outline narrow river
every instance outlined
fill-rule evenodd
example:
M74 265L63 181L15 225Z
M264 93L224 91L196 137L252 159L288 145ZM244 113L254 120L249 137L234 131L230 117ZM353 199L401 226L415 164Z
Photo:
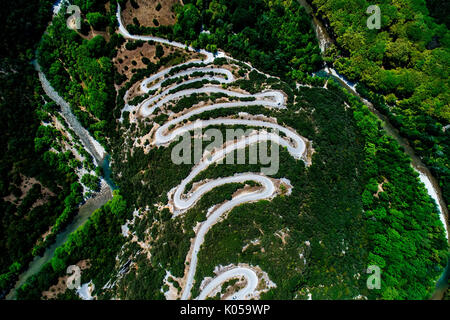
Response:
M94 211L98 209L104 204L112 198L111 190L107 184L103 180L101 191L91 198L86 201L79 209L77 216L73 219L72 223L65 228L62 232L57 235L55 243L48 248L47 249L42 256L37 256L30 263L27 270L20 275L14 287L5 298L8 300L15 299L15 294L17 289L26 282L27 279L33 275L39 272L43 265L53 257L55 250L66 242L70 234L76 230L82 225L84 224Z
M427 167L415 153L407 141L400 135L398 131L389 121L389 120L376 109L371 102L361 97L355 90L355 84L350 83L341 75L333 69L325 67L323 71L337 79L342 85L355 95L359 97L372 113L376 115L381 120L383 128L389 136L393 137L404 149L406 154L410 156L412 166L419 175L420 180L423 182L430 196L436 203L439 210L441 220L445 228L447 241L449 238L449 228L448 221L449 213L440 188L436 178L431 173ZM313 13L313 9L306 0L298 0L301 5L305 8L307 13L311 15L314 29L319 42L320 49L323 53L327 47L335 42L329 35L326 28L322 23ZM448 287L448 280L450 276L450 254L447 265L437 283L435 291L431 299L441 299Z
M91 154L95 163L103 168L103 176L101 180L101 187L100 191L96 193L83 204L80 207L77 214L69 225L61 232L56 237L55 243L48 247L42 256L36 256L29 264L27 269L20 275L14 286L10 291L5 298L9 300L15 299L15 295L18 288L25 283L28 278L39 272L43 265L49 261L53 257L55 250L66 242L70 234L75 231L86 222L93 212L102 206L112 198L112 190L117 188L110 177L110 168L109 166L110 158L103 148L78 121L74 114L73 114L69 105L54 89L41 71L37 61L33 61L35 68L38 73L41 84L46 94L62 108L60 113L74 132L77 134L85 150ZM59 0L53 4L54 14L58 13L64 0Z
M112 198L112 190L117 188L110 177L109 157L99 143L92 138L85 128L83 128L71 111L70 107L56 92L51 86L36 64L37 69L41 83L47 95L61 107L61 114L80 139L83 146L93 157L93 159L98 165L102 166L103 172L103 176L101 180L101 187L100 192L96 193L83 204L79 208L78 213L70 224L60 233L57 236L54 244L47 248L42 256L37 256L30 263L27 270L20 275L14 287L5 298L14 300L16 291L20 286L24 284L29 277L39 272L43 265L51 259L56 249L67 241L69 235L83 225L95 210L97 210Z
M39 272L43 265L51 259L56 249L67 241L69 235L86 222L93 212L102 206L112 198L112 190L117 188L110 177L109 155L106 155L102 160L92 146L94 144L99 145L79 123L71 112L69 107L64 109L61 105L61 101L66 102L62 100L50 86L41 72L40 74L41 82L46 92L52 100L59 104L62 109L61 114L66 120L74 131L80 138L84 148L94 156L94 161L102 166L103 174L100 191L96 193L83 204L80 207L77 214L69 225L60 233L57 236L54 244L47 248L42 256L37 256L30 263L27 270L20 275L14 287L5 298L8 299L14 299L16 291L31 276Z

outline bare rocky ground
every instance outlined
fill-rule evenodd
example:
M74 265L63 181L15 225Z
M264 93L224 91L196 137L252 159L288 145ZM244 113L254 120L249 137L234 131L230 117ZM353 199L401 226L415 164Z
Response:
M141 26L154 27L156 26L153 20L156 19L160 25L174 25L176 18L175 13L171 10L175 4L181 4L181 0L136 0L136 3L140 6L137 9L133 8L129 0L126 5L122 13L122 17L124 25L126 26L133 23L133 18L137 18ZM157 10L159 3L162 7L158 10Z

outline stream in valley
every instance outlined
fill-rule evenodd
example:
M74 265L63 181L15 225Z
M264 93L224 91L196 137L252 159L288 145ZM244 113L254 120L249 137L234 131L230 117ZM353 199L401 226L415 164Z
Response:
M6 297L7 300L11 299L15 299L16 290L25 283L28 278L39 272L43 265L49 261L53 257L55 250L66 242L70 234L75 231L86 222L93 212L98 209L104 204L112 198L111 188L102 180L102 186L100 191L96 195L89 199L82 205L80 207L78 213L67 227L60 233L56 237L55 243L46 249L42 256L36 256L30 263L27 270L20 275L14 287Z
M76 134L80 140L85 150L91 154L95 163L102 167L103 175L100 184L100 191L95 193L80 206L77 214L69 225L61 232L56 237L55 243L46 249L42 256L37 256L30 262L26 271L21 274L12 289L6 297L6 299L14 299L16 291L20 286L24 284L29 277L35 274L53 257L55 250L66 242L70 234L75 231L86 222L93 212L102 206L112 198L112 190L117 188L111 178L110 161L110 156L106 153L104 149L89 133L79 122L71 110L69 105L54 89L41 71L36 60L33 63L38 73L41 84L45 92L50 98L59 105L61 109L60 113L70 127Z

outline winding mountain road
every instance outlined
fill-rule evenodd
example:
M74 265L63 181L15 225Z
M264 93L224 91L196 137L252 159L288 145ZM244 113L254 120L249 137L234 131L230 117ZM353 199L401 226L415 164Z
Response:
M227 69L210 66L216 56L231 59L221 52L216 55L204 50L197 51L183 44L156 37L131 35L122 24L119 5L117 15L119 31L125 38L146 41L150 40L179 48L198 52L207 57L203 60L190 61L164 70L143 80L140 85L140 93L145 94L156 89L156 94L146 99L136 107L127 105L128 91L125 95L125 106L122 111L137 110L140 117L149 117L158 109L163 109L165 105L178 99L194 94L206 94L219 93L229 97L249 100L247 101L235 101L202 106L181 114L157 128L151 143L158 146L168 144L184 133L214 125L240 125L263 128L236 141L229 141L211 153L205 153L199 163L194 165L189 175L177 186L168 192L169 206L175 218L194 206L203 195L217 187L231 183L244 183L248 181L255 181L259 186L256 190L240 192L230 200L210 208L207 219L201 223L197 231L187 258L189 262L184 278L185 284L182 291L181 299L189 299L194 282L199 252L205 236L211 227L226 216L233 208L242 204L275 197L279 192L279 185L287 179L274 179L259 173L246 173L200 182L194 190L185 194L187 185L194 181L197 176L211 165L222 160L230 153L257 143L271 141L285 148L296 159L304 158L306 151L305 139L293 130L278 124L261 115L258 120L222 118L198 121L189 123L188 119L205 112L217 109L258 106L281 109L286 108L284 95L281 91L270 90L254 94L248 94L225 89L211 84L198 89L176 90L181 86L203 80L216 81L220 84L227 84L235 81L233 74ZM245 277L247 286L232 295L230 299L248 299L256 297L256 290L259 280L255 271L249 267L235 267L220 274L209 282L196 299L205 299L221 284L231 279ZM201 72L201 77L181 82L163 89L161 84L168 79L184 78L186 76L193 76ZM187 69L172 74L172 68ZM278 132L284 133L282 138ZM259 120L264 117L267 121Z
M252 298L254 292L258 284L258 278L256 274L252 269L238 267L231 270L225 272L221 274L212 280L202 291L197 299L200 300L205 300L213 291L216 287L230 279L237 278L244 276L247 281L247 285L242 289L230 296L227 300L247 300Z

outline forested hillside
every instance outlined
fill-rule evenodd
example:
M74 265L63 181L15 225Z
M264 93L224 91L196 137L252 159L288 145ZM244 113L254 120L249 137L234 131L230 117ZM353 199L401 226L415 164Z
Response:
M361 299L428 299L447 260L448 247L437 209L398 143L386 135L377 119L360 100L333 81L311 75L324 66L317 40L305 9L295 0L186 0L164 11L174 13L175 24L146 26L131 18L130 33L156 35L184 43L176 50L168 44L126 39L118 33L116 15L118 2L123 10L138 9L142 1L72 0L81 9L82 29L74 32L66 27L67 14L61 13L43 33L51 16L49 3L34 1L30 16L37 20L38 31L12 25L4 32L29 39L13 47L7 42L0 73L1 107L4 112L1 146L5 151L0 163L0 221L0 289L5 291L25 264L54 238L36 241L51 225L56 230L73 215L85 192L98 186L99 169L95 175L76 176L81 169L95 171L92 160L76 143L70 144L71 130L58 130L65 122L58 115L56 105L47 99L30 63L38 47L37 57L46 76L86 129L106 147L112 158L112 176L120 190L62 245L50 260L16 292L19 299L44 299L43 292L52 290L66 274L67 266L89 260L89 267L83 271L82 283L93 281L97 299L164 299L170 281L176 287L188 264L186 257L198 223L205 221L213 205L228 201L239 191L257 186L253 181L223 185L211 190L182 215L171 215L168 194L191 172L192 164L175 164L170 157L177 142L157 146L151 142L156 128L189 110L217 102L224 103L240 99L220 93L196 93L169 102L148 117L139 116L135 107L153 95L157 90L138 95L140 81L167 68L199 57L200 53L184 51L183 44L214 51L223 50L235 59L217 58L206 67L227 69L237 80L229 83L195 79L207 75L202 71L168 79L172 75L195 67L192 63L176 67L163 77L161 88L172 93L211 86L250 94L275 90L282 93L285 108L267 108L257 105L210 110L185 119L181 125L197 119L263 117L300 133L311 145L310 164L291 157L286 148L280 148L280 170L270 179L288 179L292 193L282 192L272 199L245 203L234 208L208 232L200 249L192 296L197 296L203 279L214 276L215 266L245 263L260 266L276 285L262 295L264 299ZM350 79L361 81L360 91L384 110L414 145L440 179L448 201L448 131L442 131L448 120L448 31L429 17L423 0L402 1L402 6L380 5L385 13L382 31L365 29L365 3L354 1L312 1L335 35L338 46L328 50L324 58ZM195 182L249 172L259 172L261 164L212 165L197 176ZM382 270L382 289L367 289L367 265L378 265ZM22 175L36 178L42 186L33 186L23 198L20 190ZM55 194L41 206L32 206L43 187ZM56 299L79 299L74 290L63 289ZM243 127L218 125L219 130ZM7 19L18 19L15 9ZM270 75L253 70L244 61ZM25 242L20 236L34 232ZM241 102L255 100L241 97Z
M6 293L18 274L26 268L28 262L54 240L55 234L49 231L50 226L54 226L53 232L60 228L74 212L81 199L81 192L77 177L69 163L68 155L62 153L54 157L48 151L51 145L59 149L57 137L60 131L46 131L39 128L40 121L49 117L47 113L55 108L55 104L48 104L40 97L43 93L36 73L31 63L38 42L51 18L51 1L18 1L4 3L0 13L3 22L1 26L0 72L0 107L2 111L0 147L2 151L0 164L0 297ZM45 141L40 139L46 134L50 134L50 141L46 140L47 145L40 143Z
M87 260L91 261L92 267L83 272L83 281L94 279L95 283L106 283L111 275L116 262L115 259L115 254L123 244L124 239L118 236L120 233L120 225L123 223L128 212L127 204L121 196L118 191L114 191L114 198L97 210L93 212L88 221L81 227L69 236L69 239L60 247L56 251L54 257L42 267L39 273L31 277L18 291L17 299L27 299L40 300L43 291L49 288L52 284L56 284L59 276L64 276L69 265L73 265L82 260ZM79 299L72 291L68 290L57 298L61 299Z
M434 20L430 15L425 0L416 0L395 2L386 0L377 2L381 11L381 29L368 29L366 25L367 18L366 9L373 3L369 1L312 0L311 2L317 13L327 24L332 35L336 39L337 47L332 47L327 50L325 60L333 64L336 69L352 81L360 81L363 85L359 86L359 91L375 103L376 107L388 116L390 120L410 142L416 152L439 180L447 206L450 202L450 170L449 166L450 144L450 130L447 126L450 121L450 87L449 83L450 57L450 33L443 20ZM448 1L432 1L429 6L433 13L444 13Z
M52 1L21 1L17 3L8 2L8 7L1 11L5 16L2 26L2 46L0 83L1 97L1 107L3 112L1 146L4 151L1 158L0 205L1 218L0 235L0 295L4 296L13 285L19 274L27 268L29 262L35 257L40 255L55 241L56 237L72 220L84 200L99 190L101 172L96 169L91 156L83 147L79 138L60 113L59 106L46 95L40 82L33 62L38 44L52 17Z
M132 25L128 26L129 31L136 34L150 34L159 35L185 43L190 44L196 48L204 48L214 51L220 48L230 53L234 58L251 62L255 67L282 77L289 75L296 80L305 80L308 74L319 69L322 64L322 60L313 29L310 25L308 16L302 6L295 1L233 0L226 0L198 1L188 0L183 2L184 6L179 5L174 8L177 18L176 24L172 27L162 26L155 28L146 28L142 26ZM202 24L204 29L202 33Z
M38 60L52 85L71 106L73 112L85 128L89 130L95 139L107 146L106 136L114 131L114 113L115 93L114 82L115 70L110 59L116 55L116 47L123 41L119 35L114 34L116 21L115 16L116 6L111 5L108 11L105 7L106 1L87 2L83 1L72 1L74 5L79 5L82 14L82 27L79 33L66 27L65 14L54 20L47 33L43 35L39 48Z

